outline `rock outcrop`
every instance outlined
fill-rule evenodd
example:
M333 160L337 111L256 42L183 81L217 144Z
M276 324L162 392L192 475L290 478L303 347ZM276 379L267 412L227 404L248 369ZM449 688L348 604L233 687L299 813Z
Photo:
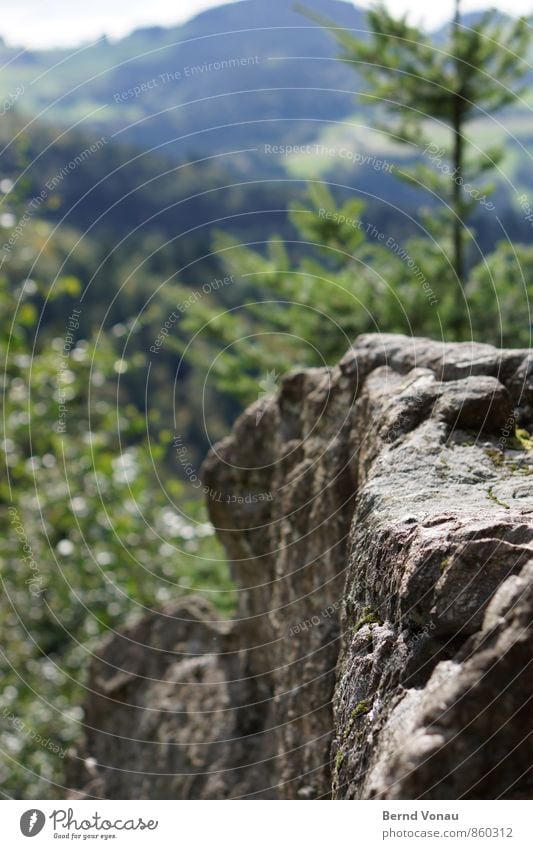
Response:
M233 623L224 623L202 599L184 599L108 641L91 666L84 752L72 755L68 783L83 795L107 798L522 798L532 796L533 522L533 353L478 344L445 344L396 336L361 336L336 368L298 371L286 376L277 397L258 401L238 419L231 435L212 450L203 469L212 520L231 560L240 603Z

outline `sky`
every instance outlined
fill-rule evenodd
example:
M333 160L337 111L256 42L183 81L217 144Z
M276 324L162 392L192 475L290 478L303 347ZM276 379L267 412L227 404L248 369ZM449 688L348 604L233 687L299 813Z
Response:
M227 1L222 0L149 0L92 0L44 0L11 0L8 15L3 15L0 24L0 34L9 44L33 48L64 45L71 46L95 39L103 34L116 38L127 34L137 27L153 25L169 25L181 23L199 12ZM431 3L426 0L388 0L388 6L394 12L410 12L412 23L424 23L429 28L439 25L450 17L453 1ZM498 0L492 3L488 0L464 0L463 7L465 12L493 5L500 9L515 14L533 12L533 0ZM356 5L368 6L364 0Z

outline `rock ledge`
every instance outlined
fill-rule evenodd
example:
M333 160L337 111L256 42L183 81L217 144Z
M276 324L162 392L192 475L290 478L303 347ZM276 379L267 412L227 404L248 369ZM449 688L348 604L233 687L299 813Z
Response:
M237 420L231 435L214 448L204 464L204 483L211 489L210 515L230 558L240 599L234 622L217 622L217 612L201 599L183 599L168 610L153 614L105 644L92 664L86 708L87 729L83 752L71 755L68 783L80 795L105 798L369 798L392 799L530 798L533 791L532 711L533 527L533 353L478 344L445 344L398 336L362 335L336 368L299 371L287 375L277 397L258 401Z

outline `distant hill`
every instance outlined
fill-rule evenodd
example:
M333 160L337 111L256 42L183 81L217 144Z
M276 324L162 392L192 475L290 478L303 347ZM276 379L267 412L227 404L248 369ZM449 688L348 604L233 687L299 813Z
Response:
M337 59L337 48L332 36L293 8L287 0L243 0L206 11L180 27L144 27L117 41L105 39L72 50L22 51L0 43L0 95L7 99L19 90L11 111L23 122L32 121L22 134L34 156L52 127L56 140L43 159L64 160L63 144L72 151L105 135L106 147L85 169L93 174L99 165L103 181L112 172L113 181L95 192L110 201L153 176L148 188L115 207L115 230L135 226L143 200L143 219L164 223L163 230L190 219L193 225L200 220L219 217L222 195L201 195L215 180L239 184L222 203L226 215L233 209L251 209L260 194L262 206L270 193L274 207L282 207L301 190L306 179L325 176L359 190L366 199L376 197L394 203L415 208L419 200L390 174L356 166L353 160L338 154L340 150L368 152L397 162L406 156L406 150L392 144L389 138L371 128L376 116L367 114L356 100L361 83L355 69ZM533 139L533 118L528 107L508 109L497 121L484 117L472 125L472 136L481 143L506 142L505 178L497 176L500 213L518 237L529 238L529 228L512 211L516 192L533 189L533 176L525 153ZM364 9L339 0L307 0L310 9L362 34L366 28ZM333 153L281 154L275 146L309 143L321 144ZM94 208L85 201L75 208L73 226L82 227L94 218ZM194 172L178 171L167 179L156 177L180 163L200 159L208 160ZM190 187L199 197L171 213L160 211L166 203L187 196ZM69 180L65 203L75 204L81 183ZM42 177L41 157L33 168L37 184ZM466 23L473 23L476 16L467 16Z
M1 88L6 92L23 83L25 90L18 107L27 115L39 115L52 123L67 125L81 121L96 132L118 133L121 139L143 146L164 145L167 152L180 158L190 150L211 152L254 145L263 140L304 139L316 134L316 122L343 118L352 108L356 79L347 67L334 59L335 51L331 37L318 26L294 10L287 0L249 0L218 7L201 14L182 26L173 28L152 27L137 30L127 37L111 44L106 38L77 50L23 51L0 45ZM365 28L363 10L339 0L309 0L308 7L339 22L341 26Z

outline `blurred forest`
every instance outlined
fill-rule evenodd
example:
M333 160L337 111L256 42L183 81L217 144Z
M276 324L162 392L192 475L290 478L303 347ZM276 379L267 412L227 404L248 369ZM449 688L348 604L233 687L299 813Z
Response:
M106 633L187 591L205 592L225 617L234 612L235 600L229 569L206 514L198 468L210 445L223 436L243 405L274 389L277 376L297 365L333 365L360 332L396 332L529 348L532 339L529 300L533 284L533 185L529 148L533 133L529 25L494 13L463 17L430 36L378 8L369 14L340 2L310 2L305 10L252 0L207 11L181 29L143 29L112 45L105 39L78 51L20 51L1 45L3 115L0 127L0 327L3 362L3 450L6 471L0 483L2 668L0 781L5 798L61 798L64 754L81 729L84 678L91 652ZM239 56L258 60L220 70L185 72ZM239 33L209 40L206 35L251 29L244 48ZM34 744L36 732L60 749ZM268 29L286 27L278 42Z

